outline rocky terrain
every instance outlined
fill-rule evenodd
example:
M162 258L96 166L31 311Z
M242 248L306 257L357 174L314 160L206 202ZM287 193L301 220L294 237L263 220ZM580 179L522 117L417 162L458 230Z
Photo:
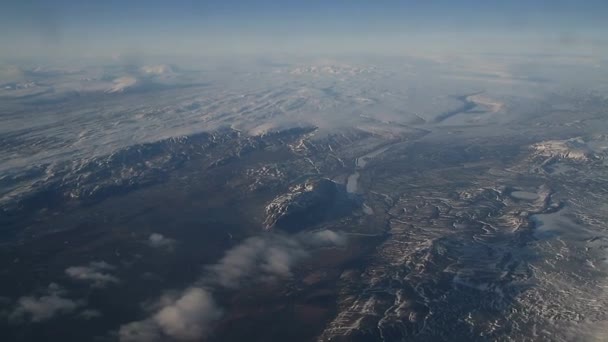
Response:
M524 78L516 71L473 69L477 63L406 60L383 63L296 63L227 73L205 70L188 74L183 69L165 64L63 71L25 68L0 91L3 102L0 133L0 261L0 336L8 341L60 340L65 341L282 341L598 341L605 340L608 232L608 179L606 98L598 95L602 78L578 94L554 85L568 78L556 72L554 83ZM523 69L532 60L513 64Z
M354 209L355 204L353 199L348 198L345 187L330 180L321 178L308 180L304 183L292 186L287 193L281 195L276 198L266 206L266 215L265 226L267 230L275 228L281 229L296 230L300 229L312 224L317 223L348 214Z

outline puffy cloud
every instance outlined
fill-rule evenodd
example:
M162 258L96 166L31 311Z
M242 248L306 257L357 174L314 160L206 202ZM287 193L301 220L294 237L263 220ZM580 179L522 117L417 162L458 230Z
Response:
M66 274L73 279L84 281L92 282L93 286L98 287L103 287L111 283L118 283L119 279L107 272L115 269L115 267L103 261L98 262L92 262L87 266L76 266L70 267L65 270Z
M154 317L155 320L165 334L180 339L193 339L204 335L207 331L209 324L220 317L221 313L215 304L208 292L201 288L190 288L183 293L182 296L173 303L162 308Z
M263 237L258 237L249 238L239 245L228 251L222 259L216 264L208 267L209 273L205 279L224 287L235 288L241 286L243 282L273 279L279 277L285 277L290 275L292 265L299 259L307 254L296 240L279 236Z
M207 271L198 282L208 288L224 288L237 289L252 283L270 281L290 276L293 268L298 262L307 257L312 249L345 245L346 241L344 234L326 230L310 233L304 233L291 236L272 234L249 238L230 250L215 264L207 267ZM221 310L215 303L210 293L199 284L187 289L177 296L165 296L160 299L149 317L143 320L129 323L120 327L119 336L121 342L155 342L169 339L180 340L196 340L208 334L213 322L220 318Z
M177 340L189 341L199 339L208 334L211 324L221 316L221 311L216 305L212 297L205 289L198 287L193 287L182 292L180 296L174 299L164 299L159 310L146 320L134 322L122 326L119 331L119 337L121 342L159 341L167 337Z
M265 281L290 276L292 267L299 261L307 256L311 248L341 246L347 242L344 234L328 230L323 230L312 233L303 233L291 237L279 235L269 235L262 237L252 237L227 252L219 262L207 268L209 272L204 281L215 283L228 288L238 288L244 283L254 281Z
M176 242L174 239L171 239L166 237L161 234L157 233L152 233L149 237L147 241L148 245L155 248L166 248L172 250Z
M316 232L311 234L310 238L308 243L313 245L322 246L344 246L347 241L346 236L342 233L329 230L324 230Z
M34 296L25 296L18 299L17 304L13 311L10 315L10 319L14 321L20 321L25 319L29 319L33 322L39 322L47 320L61 314L67 314L72 312L84 304L81 302L72 300L64 297L65 291L55 283L51 283L46 291L46 293L38 297Z

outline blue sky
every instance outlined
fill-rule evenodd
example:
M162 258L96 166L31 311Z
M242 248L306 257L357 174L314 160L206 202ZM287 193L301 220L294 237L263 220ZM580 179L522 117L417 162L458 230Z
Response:
M99 1L75 0L40 1L18 1L8 0L0 3L0 44L11 47L8 53L30 55L49 53L82 54L108 54L136 48L146 53L173 52L177 54L250 53L278 52L373 51L391 53L402 51L405 47L427 49L472 44L476 48L492 49L511 44L533 47L539 41L553 44L565 40L600 45L608 32L608 1L520 0L502 1L486 0L398 1L324 0L293 1L245 0L161 1L157 0Z

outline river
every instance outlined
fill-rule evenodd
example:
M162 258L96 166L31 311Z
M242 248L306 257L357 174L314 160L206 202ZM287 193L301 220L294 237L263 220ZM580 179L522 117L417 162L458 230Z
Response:
M386 145L370 152L362 156L357 158L355 164L355 172L348 176L346 185L346 189L348 193L357 193L359 189L359 184L358 186L360 175L359 171L365 168L368 162L380 154L384 152L395 144L389 144L391 145Z

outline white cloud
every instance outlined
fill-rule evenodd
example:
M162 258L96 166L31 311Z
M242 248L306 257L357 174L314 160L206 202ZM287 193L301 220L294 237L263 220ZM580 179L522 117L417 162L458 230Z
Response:
M339 232L335 232L330 230L323 230L311 234L309 241L309 245L310 244L321 246L344 246L347 241L346 237L343 233Z
M223 258L217 263L208 267L206 272L198 283L210 287L237 289L253 283L271 281L290 276L296 263L308 256L311 249L344 245L346 241L344 234L326 230L310 233L304 233L293 236L271 234L247 239L235 247L227 251ZM158 301L154 312L146 319L129 323L120 327L119 336L121 342L155 342L169 339L178 340L196 340L208 335L214 321L220 318L221 311L207 290L197 285L187 289L178 296L164 296Z
M152 233L149 237L147 241L148 245L155 248L166 248L170 250L175 246L176 242L174 239L171 239L166 237L161 234L157 233Z
M262 237L252 237L227 252L219 262L207 268L209 272L203 281L214 283L227 288L237 288L248 282L265 281L291 276L291 270L294 264L307 256L310 248L341 246L346 243L346 238L343 234L328 230L311 233L304 233L291 237L279 235L270 235Z
M165 299L159 310L146 320L134 322L122 326L119 331L119 337L121 342L159 341L166 337L178 340L196 340L208 334L211 324L221 316L221 311L216 305L212 297L205 289L198 287L194 287L186 290L177 298L173 299Z
M25 296L18 299L17 304L13 311L10 315L10 319L14 321L20 321L27 318L33 322L39 322L47 320L61 314L67 314L72 312L84 304L79 301L75 301L64 297L65 291L55 283L51 283L43 296L38 297L34 296Z
M115 269L115 267L103 261L98 262L92 262L87 266L76 266L70 267L65 270L66 274L73 279L91 282L94 287L103 287L111 283L119 283L119 279L107 272Z
M209 324L220 317L221 313L215 304L210 294L202 288L190 288L184 292L180 298L170 305L163 307L153 318L161 328L167 335L180 339L193 339L204 335L207 331Z
M273 279L279 277L288 277L291 273L291 268L295 261L305 256L306 252L302 249L300 244L296 240L278 236L271 237L257 237L249 238L236 247L228 251L222 259L216 264L208 267L209 274L207 275L207 279L224 287L233 288L237 288L241 286L243 282Z

